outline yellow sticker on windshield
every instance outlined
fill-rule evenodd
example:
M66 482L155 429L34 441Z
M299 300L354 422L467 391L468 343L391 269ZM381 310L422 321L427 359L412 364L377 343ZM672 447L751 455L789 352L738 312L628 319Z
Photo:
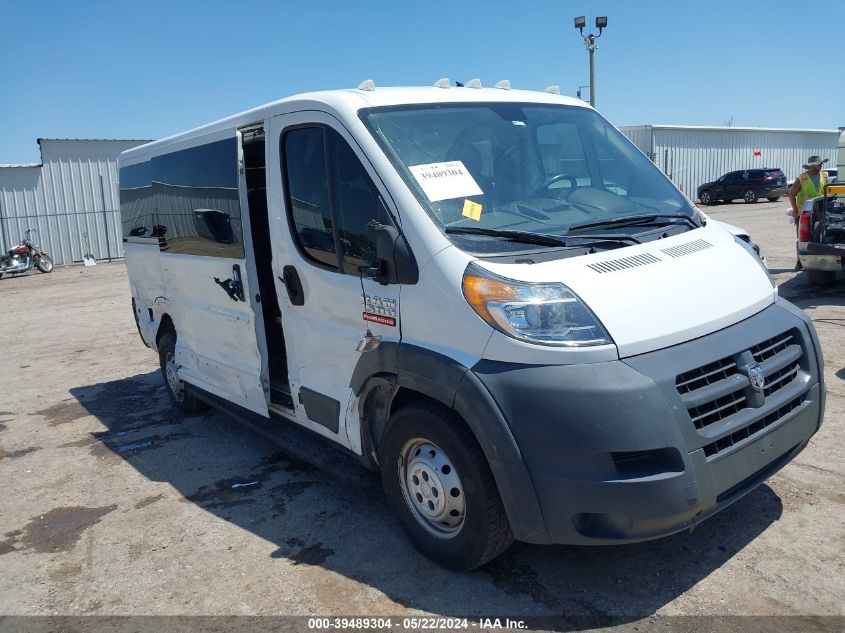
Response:
M480 220L482 209L482 205L474 202L468 199L465 199L462 212L463 216L470 218L476 221Z

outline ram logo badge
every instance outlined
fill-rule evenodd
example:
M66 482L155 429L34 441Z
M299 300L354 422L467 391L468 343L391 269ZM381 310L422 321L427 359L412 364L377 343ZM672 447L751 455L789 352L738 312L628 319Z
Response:
M765 385L765 372L759 364L755 363L748 367L747 372L753 389L757 392L762 392Z

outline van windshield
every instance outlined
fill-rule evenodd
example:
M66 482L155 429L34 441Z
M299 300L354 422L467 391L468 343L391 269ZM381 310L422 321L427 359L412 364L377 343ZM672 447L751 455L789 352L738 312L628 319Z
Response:
M692 205L640 151L595 111L581 107L516 103L473 103L403 106L371 108L361 112L364 121L433 220L455 240L475 251L501 251L525 249L525 243L505 244L494 235L498 231L516 231L559 236L567 234L571 227L631 216L660 214L694 216ZM471 236L453 234L458 226L485 229ZM643 231L644 222L613 231Z

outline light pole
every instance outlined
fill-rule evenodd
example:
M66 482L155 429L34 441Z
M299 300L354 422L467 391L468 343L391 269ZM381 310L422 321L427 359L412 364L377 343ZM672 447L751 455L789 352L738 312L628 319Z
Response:
M590 76L589 86L590 88L590 102L591 106L595 107L595 87L594 64L594 53L597 47L596 43L596 39L601 36L603 29L607 27L607 16L596 17L595 21L595 25L598 30L598 34L592 34L584 35L583 30L586 26L586 16L574 17L574 26L579 30L589 54Z

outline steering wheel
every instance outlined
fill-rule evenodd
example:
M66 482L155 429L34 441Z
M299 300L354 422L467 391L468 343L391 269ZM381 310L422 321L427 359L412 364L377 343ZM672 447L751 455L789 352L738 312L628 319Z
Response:
M536 194L544 193L548 193L552 185L562 180L568 180L571 184L569 193L571 194L578 186L575 178L567 173L560 173L550 177L541 185L535 191Z

